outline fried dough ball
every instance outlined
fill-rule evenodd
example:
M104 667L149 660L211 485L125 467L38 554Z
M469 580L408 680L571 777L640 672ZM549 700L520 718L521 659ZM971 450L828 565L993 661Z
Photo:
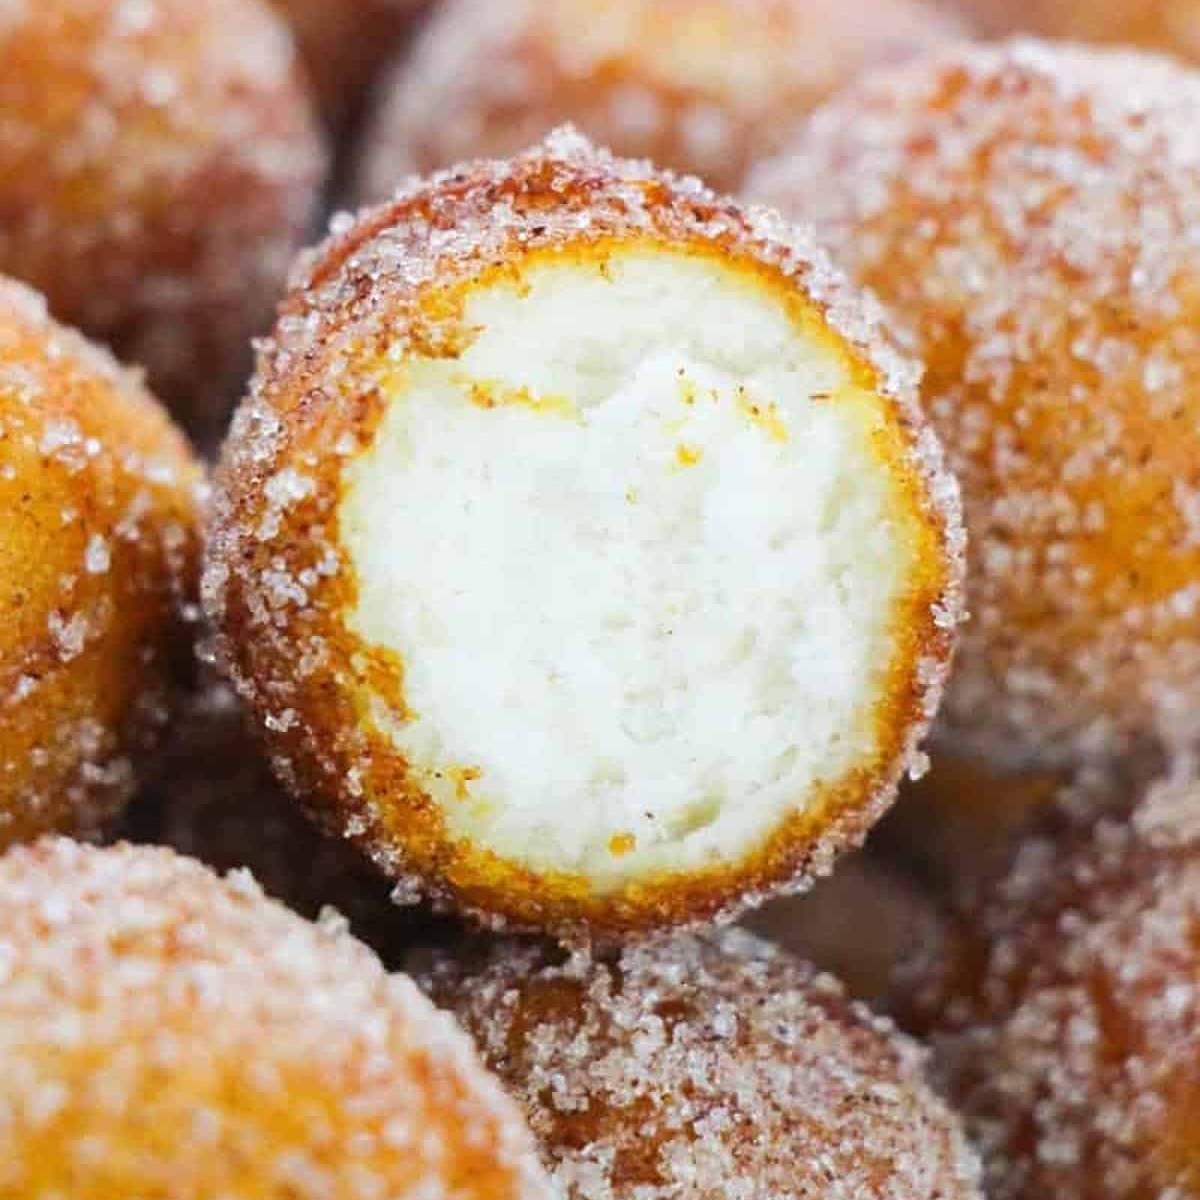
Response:
M942 937L944 917L936 897L898 868L868 851L862 851L843 860L829 878L818 881L810 893L771 901L745 920L748 929L841 980L849 995L882 1011L891 1011L895 985L913 959L933 955Z
M349 920L351 931L391 964L437 928L431 920L390 902L391 884L354 846L320 833L274 779L262 749L248 731L242 706L230 688L212 681L192 697L173 728L153 784L131 809L121 832L131 840L166 845L221 872L248 868L264 891L308 918L315 918L329 905Z
M298 241L307 233L323 171L323 153L285 24L259 0L19 0L0 6L0 269L43 290L56 317L109 344L121 359L147 367L152 388L194 429L208 436L227 415L230 398L249 366L248 338L266 324Z
M447 0L434 13L410 55L399 61L381 89L381 107L365 140L360 195L369 200L386 198L404 178L479 156L512 154L567 120L615 152L699 175L718 190L736 190L748 166L778 148L783 135L811 109L866 66L898 60L960 35L960 26L944 13L913 0L561 0Z
M401 891L452 902L483 920L588 936L704 919L827 870L837 850L860 839L888 803L935 706L960 611L958 493L913 399L909 366L889 351L871 314L810 245L782 223L598 151L566 132L510 163L483 164L415 186L314 253L289 299L228 443L219 476L204 590L223 662L256 716L286 784L401 882Z
M927 982L923 1002L925 1021L931 1026L939 1074L949 1096L961 1106L986 1160L988 1195L996 1200L1142 1200L1155 1197L1189 1200L1200 1196L1200 898L1200 791L1196 784L1159 784L1128 821L1104 821L1082 839L1040 838L1027 842L1002 886L983 892L983 902L967 908L951 953Z
M488 1062L524 1108L552 1178L565 1199L714 1200L961 1200L978 1197L977 1168L957 1124L922 1079L923 1055L887 1023L848 1001L835 981L738 930L721 936L628 947L612 962L500 943L482 963L468 968L444 956L420 981L461 1020Z
M963 486L971 551L969 622L943 713L948 748L1013 770L1050 769L1121 756L1144 743L1181 751L1200 743L1200 226L1200 75L1156 57L1019 41L999 47L964 48L861 82L819 113L787 154L758 173L750 191L790 215L812 219L840 262L894 308L927 366L923 397Z
M136 767L163 726L176 665L187 657L186 608L194 606L199 560L198 525L202 472L155 400L105 353L49 320L40 296L0 278L0 620L0 848L50 830L94 834L131 794Z
M400 43L422 9L428 7L428 0L271 0L272 5L285 15L291 25L328 125L336 129L358 108L379 69Z
M60 839L10 851L0 862L0 1145L0 1195L28 1200L104 1200L135 1196L142 1200L415 1200L452 1195L463 1200L548 1200L549 1194L518 1111L479 1063L465 1036L402 976L389 977L371 952L337 928L312 925L267 899L244 871L223 878L165 849L88 847Z
M1007 0L959 0L959 5L977 22L981 32L994 36L1029 33L1058 38L1070 38L1088 42L1111 43L1169 52L1190 60L1200 60L1200 5L1194 0L1023 0L1019 5Z

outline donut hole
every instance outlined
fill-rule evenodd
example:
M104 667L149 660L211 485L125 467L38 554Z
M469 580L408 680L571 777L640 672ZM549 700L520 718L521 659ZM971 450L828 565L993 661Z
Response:
M923 549L906 470L889 457L894 422L865 370L813 310L761 268L686 247L633 243L530 256L514 270L475 279L459 299L464 342L445 358L398 349L386 378L387 403L369 446L344 468L338 532L358 587L343 619L357 637L393 662L403 705L373 689L366 707L440 812L449 833L530 869L578 874L603 890L646 875L742 860L880 752L879 714L899 654L894 624Z

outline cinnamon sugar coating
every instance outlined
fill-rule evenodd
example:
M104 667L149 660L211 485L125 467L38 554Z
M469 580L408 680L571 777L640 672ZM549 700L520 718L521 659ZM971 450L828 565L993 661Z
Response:
M1035 838L1026 843L1004 881L965 907L949 952L927 969L914 1011L932 1034L938 1076L948 1096L960 1107L985 1158L988 1195L1001 1200L1138 1200L1200 1197L1200 1160L1196 1132L1200 1118L1200 823L1200 795L1193 783L1167 782L1153 788L1129 821L1104 820L1093 831Z
M947 747L1012 769L1069 767L1081 761L1115 759L1146 743L1169 753L1188 752L1200 736L1200 401L1200 75L1162 58L1027 41L949 51L910 68L878 74L827 105L781 158L758 173L751 193L813 223L840 263L879 294L908 328L911 347L928 365L922 395L964 489L970 544L969 621L943 715Z
M119 368L109 355L49 319L41 297L0 277L0 633L0 847L53 830L94 835L131 795L139 771L162 730L178 668L189 656L199 570L199 516L204 476L181 435L134 375Z
M662 166L699 175L718 190L736 190L749 166L772 151L809 110L864 69L898 61L962 35L962 26L945 11L911 0L569 0L549 5L533 0L448 0L433 12L427 29L380 87L380 109L365 137L360 196L370 200L386 198L405 178L480 156L512 154L567 120L616 154L649 158Z
M156 1200L417 1200L450 1195L468 1200L548 1200L548 1192L517 1110L479 1063L466 1037L402 976L389 977L372 954L335 925L312 925L265 898L247 872L223 878L165 849L119 847L98 849L59 839L13 850L0 860L0 1053L0 1195L28 1200L110 1200L117 1196Z
M122 360L146 367L152 387L191 428L210 436L226 417L231 396L249 365L248 339L266 324L290 260L309 227L324 169L324 156L286 26L260 0L13 0L0 11L0 269L44 291L56 316L111 346Z
M421 979L473 1034L482 1053L522 1104L552 1175L566 1200L662 1200L683 1195L700 1200L968 1200L978 1198L977 1168L954 1118L922 1080L923 1054L886 1022L847 1001L836 982L739 931L710 939L685 938L625 950L610 962L503 943L493 947L484 964L468 970L446 958Z
M238 413L220 470L204 588L221 659L262 729L280 777L328 826L362 846L401 885L398 892L452 903L488 923L548 928L564 936L608 934L730 915L761 893L800 885L828 870L839 849L858 842L889 801L900 772L917 761L917 744L935 709L959 614L960 533L956 488L916 407L909 364L890 349L871 306L848 290L807 238L765 213L747 212L699 187L596 151L576 135L560 133L543 146L508 163L481 163L416 186L354 224L339 222L334 237L304 262L262 357L251 395ZM342 466L369 445L392 377L412 354L456 354L455 296L485 273L512 271L533 252L575 257L586 265L608 245L698 248L763 274L811 310L819 335L869 373L913 508L896 516L922 530L923 559L896 625L896 663L872 761L806 807L750 859L687 873L638 880L619 891L595 893L582 878L537 873L447 833L438 809L363 707L362 687L400 689L395 664L349 637L340 616L357 588L336 524ZM397 715L404 717L403 693L388 692Z

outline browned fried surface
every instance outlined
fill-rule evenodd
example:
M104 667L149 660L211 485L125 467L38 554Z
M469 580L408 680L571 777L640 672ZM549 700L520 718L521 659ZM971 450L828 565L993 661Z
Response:
M0 269L46 292L55 315L112 345L121 358L147 366L154 389L193 425L208 432L227 410L230 389L248 364L247 339L265 323L291 256L308 227L323 158L286 29L259 0L129 0L33 0L3 7L0 24Z
M736 189L747 167L779 146L781 138L815 105L866 67L899 60L960 35L960 26L947 15L915 0L573 0L547 5L538 0L448 0L436 10L427 30L381 90L382 106L367 137L360 195L371 200L387 196L410 173L424 173L468 158L514 153L566 120L618 154L649 158L664 166L697 174L719 190Z
M162 849L90 848L63 840L47 840L0 858L0 1054L0 1196L7 1200L106 1200L135 1196L143 1200L417 1200L450 1195L467 1200L531 1200L547 1196L517 1110L479 1064L466 1038L401 976L389 978L371 953L342 932L309 924L266 898L245 874L222 880L198 864Z
M173 665L188 654L182 607L194 603L199 554L198 505L202 474L160 407L130 375L121 372L107 355L47 320L41 300L20 286L0 279L0 610L0 847L54 829L90 832L130 795L136 768L164 722Z
M889 351L869 307L850 294L803 237L765 214L753 216L700 190L596 153L578 138L564 136L508 164L483 164L414 189L340 234L312 257L285 306L248 401L238 414L221 469L204 594L225 664L264 729L280 777L331 826L355 840L410 892L453 901L480 917L570 933L615 931L700 920L743 903L756 892L827 871L837 849L859 841L889 800L936 703L959 612L957 495L913 401L908 366ZM785 296L803 335L822 339L849 359L853 373L880 396L883 419L876 442L882 467L895 472L911 502L895 519L911 530L919 564L895 620L896 656L879 712L876 753L803 806L749 861L645 880L601 896L580 876L537 874L446 833L440 810L420 789L391 742L364 713L367 691L386 696L397 719L405 715L400 666L350 634L341 615L354 600L357 585L336 531L343 462L370 445L389 377L407 353L454 355L466 332L456 323L465 290L489 273L516 272L537 253L571 254L584 270L603 269L605 246L660 245L706 256Z
M876 76L824 108L786 157L761 172L752 191L814 221L840 261L892 305L928 368L922 394L963 485L970 537L970 621L944 711L948 746L1014 767L1054 767L1121 754L1143 740L1186 749L1200 736L1200 441L1200 335L1200 77L1158 58L1032 43L947 52L924 64Z
M482 1053L522 1104L555 1180L568 1200L605 1200L636 1195L641 1199L742 1200L962 1200L978 1196L974 1167L955 1121L923 1084L920 1052L885 1023L846 1001L837 984L740 932L705 940L687 938L625 950L611 963L503 943L492 949L485 965L467 969L445 958L423 980L475 1037Z
M1151 1200L1200 1197L1200 854L1200 796L1194 783L1155 788L1130 822L1102 822L1093 833L1035 839L1024 846L1005 882L963 913L954 949L928 978L918 1012L932 1027L939 1074L985 1152L990 1196L1002 1200Z

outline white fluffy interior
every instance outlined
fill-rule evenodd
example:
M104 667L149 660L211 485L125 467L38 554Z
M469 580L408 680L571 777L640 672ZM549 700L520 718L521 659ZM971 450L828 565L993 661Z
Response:
M604 271L571 259L530 264L520 287L511 279L477 287L466 302L465 324L479 333L458 360L408 360L372 447L348 465L340 528L359 580L359 601L347 620L359 635L402 656L407 720L376 704L376 719L420 772L452 831L525 866L583 874L600 887L657 872L739 860L871 748L875 734L871 718L891 656L889 620L915 551L889 517L897 486L869 447L879 405L852 385L836 355L815 337L801 335L780 298L748 273L676 251L630 248L611 257Z

